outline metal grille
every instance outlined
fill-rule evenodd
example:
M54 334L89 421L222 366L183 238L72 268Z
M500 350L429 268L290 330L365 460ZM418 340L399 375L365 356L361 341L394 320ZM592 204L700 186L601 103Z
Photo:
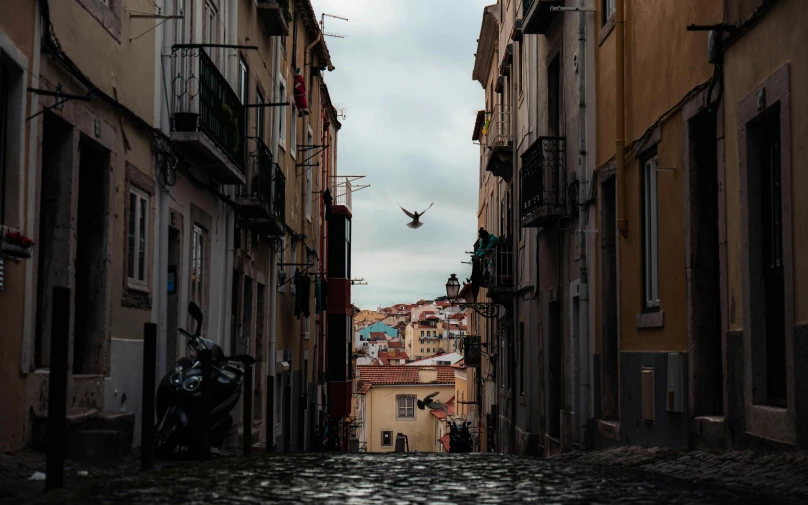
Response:
M272 205L272 180L274 171L272 154L262 140L256 138L257 148L251 155L251 163L248 169L248 180L247 185L240 186L238 190L240 195L254 197L258 199L263 203L267 205Z
M565 143L565 137L540 137L522 156L521 183L521 216L545 206L560 207L564 205L564 181L566 174Z
M522 0L522 16L526 16L529 12L536 0Z

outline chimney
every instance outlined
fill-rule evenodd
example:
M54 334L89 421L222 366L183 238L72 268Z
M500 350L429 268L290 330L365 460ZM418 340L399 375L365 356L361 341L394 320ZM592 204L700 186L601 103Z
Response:
M419 383L433 383L437 382L438 378L438 371L436 367L423 367L419 369Z

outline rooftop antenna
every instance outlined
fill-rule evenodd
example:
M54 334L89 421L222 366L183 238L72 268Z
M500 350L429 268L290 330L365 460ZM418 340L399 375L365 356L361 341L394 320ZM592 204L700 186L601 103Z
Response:
M324 12L321 16L320 28L324 36L339 38L345 38L347 35L333 33L329 33L325 32L324 25L324 21L325 17L328 17L348 21L348 18L338 16L325 13Z

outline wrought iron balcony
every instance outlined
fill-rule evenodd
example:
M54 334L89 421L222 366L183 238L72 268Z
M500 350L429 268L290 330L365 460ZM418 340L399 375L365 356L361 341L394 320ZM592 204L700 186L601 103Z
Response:
M522 8L523 30L523 34L545 34L549 28L552 22L560 13L552 11L550 8L556 6L563 6L563 0L522 0Z
M496 176L501 177L507 181L511 179L513 164L513 139L511 133L511 107L504 105L496 105L486 119L486 125L483 129L486 161L486 169Z
M254 139L257 148L251 153L247 173L247 183L238 189L236 202L239 206L239 215L255 224L265 233L272 235L283 233L283 213L284 205L282 201L278 205L276 193L282 198L285 193L285 181L282 173L273 160L272 155L267 146L259 139Z
M274 166L274 174L273 185L274 189L273 204L273 214L281 223L285 223L285 209L286 201L285 197L286 189L286 179L280 166L276 163Z
M258 13L265 25L267 35L272 36L287 36L289 32L289 25L291 17L289 0L257 0L257 5Z
M512 241L510 238L505 238L502 242L496 245L490 257L490 266L484 274L484 278L483 287L488 288L488 296L492 298L496 295L513 293L514 284L514 257Z
M174 97L172 105L172 139L184 150L186 155L221 184L242 184L246 182L245 171L247 157L245 151L245 110L236 94L204 49L198 47L182 48L173 52L173 71L172 90Z
M564 193L566 173L565 137L539 137L525 152L522 156L521 181L520 187L521 219L523 227L539 227L555 223L558 217L564 215Z

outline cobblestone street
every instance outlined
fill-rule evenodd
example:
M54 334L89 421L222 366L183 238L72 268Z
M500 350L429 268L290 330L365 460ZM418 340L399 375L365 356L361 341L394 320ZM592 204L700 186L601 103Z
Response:
M576 461L539 459L487 454L390 454L386 455L306 454L230 458L199 465L179 466L142 474L132 474L111 478L109 474L93 473L88 477L69 476L67 489L40 496L31 503L147 504L206 503L226 504L245 503L348 503L363 504L386 503L456 503L627 503L631 504L690 503L801 503L796 499L790 499L761 487L756 493L725 486L719 482L698 482L693 479L685 480L639 470L585 463L585 456Z

